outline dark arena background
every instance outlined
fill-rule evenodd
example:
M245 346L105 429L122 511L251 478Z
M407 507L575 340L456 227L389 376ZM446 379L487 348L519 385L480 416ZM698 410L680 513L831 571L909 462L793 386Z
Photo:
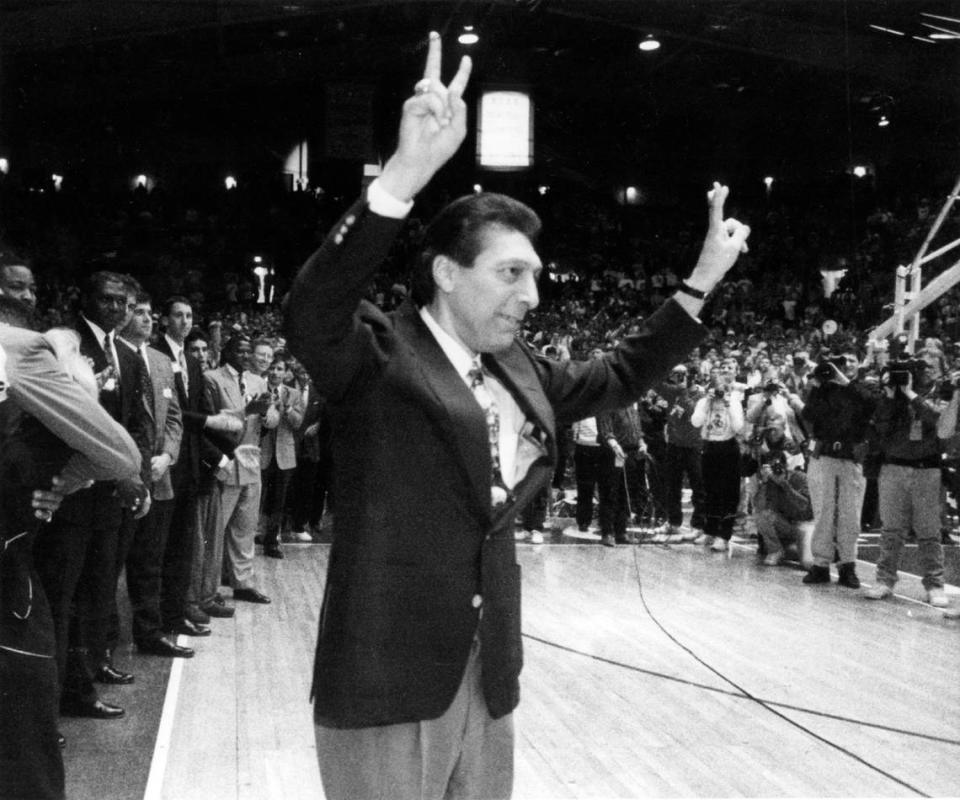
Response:
M472 56L467 141L421 196L368 295L387 311L407 297L409 260L423 225L447 200L479 190L501 191L526 201L543 218L541 302L521 335L542 354L582 358L611 344L661 304L693 267L706 225L705 193L715 180L730 185L727 213L751 225L750 246L703 311L709 337L687 367L706 381L726 368L747 386L786 381L792 359L856 351L869 374L870 333L914 295L897 288L897 271L924 253L944 252L923 265L923 286L941 274L947 284L884 345L937 365L941 390L960 372L960 292L953 289L960 235L960 3L955 0L515 0L411 2L403 0L4 0L0 9L0 243L28 260L36 279L36 310L42 329L75 321L82 277L100 268L134 276L152 296L157 333L162 299L184 294L216 351L222 333L242 332L282 350L280 303L298 269L394 150L400 109L421 74L428 31L442 33L445 80L463 53ZM734 536L725 551L696 545L690 486L683 487L683 525L670 527L653 486L663 466L650 457L623 546L602 547L597 522L578 525L574 440L539 519L517 521L517 550L524 581L522 701L516 713L516 798L781 797L960 797L960 570L956 440L946 452L941 512L947 609L929 604L916 542L907 540L894 597L874 604L838 584L803 586L804 547L777 566L764 566L750 499L757 486L745 478ZM317 519L283 522L281 559L257 550L258 585L273 599L269 605L237 604L235 618L214 620L210 637L177 640L196 649L195 659L150 657L133 646L125 581L120 582L121 641L114 663L137 676L132 685L99 687L127 713L117 721L63 718L68 799L81 800L297 800L322 797L308 695L334 515L321 501ZM511 144L512 167L483 165L478 119L485 91L518 91L530 100L529 131ZM865 586L874 584L882 531L875 510L864 508L857 566Z

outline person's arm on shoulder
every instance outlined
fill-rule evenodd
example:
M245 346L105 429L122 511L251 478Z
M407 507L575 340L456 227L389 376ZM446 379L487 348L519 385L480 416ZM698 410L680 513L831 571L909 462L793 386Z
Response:
M38 334L35 341L18 356L7 361L10 396L22 410L31 415L76 452L61 475L72 481L82 482L87 480L132 479L139 475L142 466L140 453L130 434L110 416L102 406L62 369L50 345Z

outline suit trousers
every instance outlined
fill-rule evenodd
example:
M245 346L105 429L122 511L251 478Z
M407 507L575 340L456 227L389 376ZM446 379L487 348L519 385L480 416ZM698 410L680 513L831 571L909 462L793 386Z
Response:
M252 588L254 570L255 540L259 516L261 485L257 482L236 486L218 482L211 495L206 522L203 570L200 592L200 602L205 603L211 601L215 596L221 583L224 560L226 560L230 585L234 588Z
M813 559L816 566L827 566L836 559L841 563L855 562L857 555L857 541L860 531L860 516L866 484L861 465L853 460L819 456L810 459L807 475L815 523L812 544Z
M191 578L192 565L198 551L197 536L197 496L193 481L182 471L172 473L175 494L172 507L166 545L163 555L160 606L163 628L170 628L184 618Z
M17 653L0 648L0 799L61 800L64 796L64 768L57 738L59 686L55 659Z
M316 727L317 752L325 796L330 800L483 800L509 798L512 792L514 747L513 714L495 720L490 717L482 691L480 644L475 640L461 684L451 705L441 717L433 720L355 729Z
M701 529L705 527L704 505L705 501L700 448L681 446L667 443L665 451L664 464L665 501L668 521L671 525L679 526L683 523L682 500L683 481L685 475L691 488L693 510L690 522L691 528Z
M294 469L279 469L275 458L266 469L261 471L261 511L264 521L264 545L268 547L278 545L287 502L288 492L291 480L294 474Z
M298 454L298 462L292 482L290 493L290 503L291 525L295 531L303 531L308 524L318 529L322 520L325 503L329 511L332 488L332 469L329 457L322 457L315 461Z
M154 501L148 514L140 520L134 521L133 531L125 553L119 553L117 578L121 568L126 567L126 583L132 611L132 639L138 643L157 638L162 635L164 626L160 606L162 585L163 559L174 503L173 499ZM119 638L119 619L115 613L107 643L110 649L114 648Z
M883 524L880 558L877 565L877 581L892 587L896 583L903 544L911 528L916 536L920 567L923 571L923 585L927 590L943 587L944 561L940 530L940 495L941 477L939 468L922 469L884 463L880 473L879 482L880 516Z

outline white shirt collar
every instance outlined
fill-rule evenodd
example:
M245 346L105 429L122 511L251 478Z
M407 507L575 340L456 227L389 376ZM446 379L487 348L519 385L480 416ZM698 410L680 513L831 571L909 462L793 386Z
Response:
M179 361L180 355L184 350L184 347L172 339L165 332L164 337L171 350L174 360Z
M450 361L465 382L469 385L468 373L476 366L479 359L471 355L466 349L441 327L425 306L419 308L419 314Z

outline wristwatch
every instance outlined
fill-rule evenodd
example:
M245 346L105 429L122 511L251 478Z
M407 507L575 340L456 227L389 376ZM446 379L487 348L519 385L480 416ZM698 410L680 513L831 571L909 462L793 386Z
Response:
M691 286L685 281L681 281L678 287L678 291L682 292L698 300L703 300L707 297L707 293L695 288Z

